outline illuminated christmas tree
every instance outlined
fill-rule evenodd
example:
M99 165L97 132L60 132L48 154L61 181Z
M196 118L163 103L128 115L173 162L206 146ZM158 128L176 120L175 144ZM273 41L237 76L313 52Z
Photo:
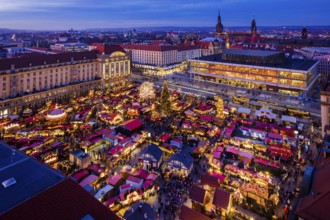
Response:
M170 96L169 91L167 86L167 82L165 81L162 92L161 93L161 98L160 107L161 111L164 116L169 116L171 113L171 107Z
M155 121L156 120L160 118L161 118L161 116L156 106L156 104L152 104L151 113L151 120Z
M219 118L224 118L224 108L223 101L222 97L218 97L216 105L217 114L216 117Z

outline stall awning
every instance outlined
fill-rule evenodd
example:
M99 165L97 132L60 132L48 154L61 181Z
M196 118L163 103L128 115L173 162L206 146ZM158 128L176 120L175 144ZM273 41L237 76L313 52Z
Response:
M269 132L267 137L272 139L283 140L283 135L274 133L273 132Z
M238 113L242 113L245 114L250 115L251 111L251 110L247 108L239 107L237 111Z
M296 117L284 115L282 115L281 120L287 122L291 123L296 124L297 120L296 121Z

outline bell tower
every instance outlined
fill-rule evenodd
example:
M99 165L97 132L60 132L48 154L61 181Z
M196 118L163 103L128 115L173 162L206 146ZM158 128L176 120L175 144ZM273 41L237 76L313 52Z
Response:
M306 27L305 26L302 30L302 39L307 39L308 37L308 32Z
M221 34L223 34L223 25L221 20L220 11L221 10L218 10L218 14L217 23L215 28L216 30L216 37L220 37Z
M255 44L257 36L257 31L256 22L254 18L254 16L252 17L251 28L251 45Z

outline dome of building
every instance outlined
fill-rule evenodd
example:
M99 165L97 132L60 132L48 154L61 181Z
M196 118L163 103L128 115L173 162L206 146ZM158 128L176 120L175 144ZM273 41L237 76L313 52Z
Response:
M48 113L46 118L48 119L46 120L61 120L65 119L67 115L63 110L59 109L55 109L53 110L49 113Z

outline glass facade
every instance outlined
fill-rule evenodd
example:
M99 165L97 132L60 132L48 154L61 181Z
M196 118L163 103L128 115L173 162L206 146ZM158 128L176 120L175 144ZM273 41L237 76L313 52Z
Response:
M241 87L252 88L257 88L265 90L267 89L267 85L271 86L282 87L280 92L287 90L296 90L293 94L297 95L299 90L305 90L316 77L316 72L312 71L308 72L300 72L293 70L292 71L288 70L272 69L272 68L253 66L246 66L238 64L237 65L222 63L214 63L202 61L190 61L190 70L192 73L196 73L195 78L226 84L229 84Z

